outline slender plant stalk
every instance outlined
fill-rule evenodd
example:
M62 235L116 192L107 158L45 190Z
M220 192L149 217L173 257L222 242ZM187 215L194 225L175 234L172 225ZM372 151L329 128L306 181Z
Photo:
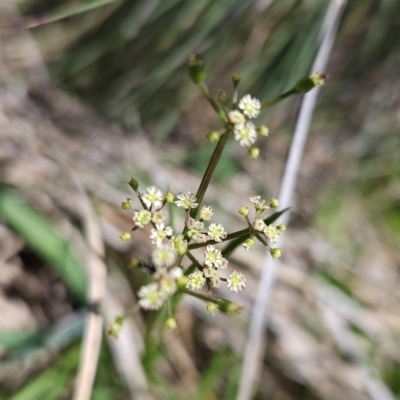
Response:
M192 218L196 218L199 209L209 184L211 180L212 176L219 161L224 148L231 134L231 130L227 129L225 133L221 137L216 146L203 177L198 190L196 196L199 206L191 211L190 215Z
M273 98L262 103L261 106L262 109L266 109L269 108L283 100L293 95L298 94L297 90L294 88L292 88L292 89Z
M206 85L203 83L196 85L204 97L209 103L220 118L224 123L227 123L228 121L226 114L223 109L221 109L217 103L210 94L208 89Z

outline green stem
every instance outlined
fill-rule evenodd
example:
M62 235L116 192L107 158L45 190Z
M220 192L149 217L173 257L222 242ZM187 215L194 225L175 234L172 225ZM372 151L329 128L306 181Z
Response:
M298 94L298 91L294 88L292 88L292 89L273 98L262 103L261 105L261 109L264 109L269 108L274 105L283 100L295 94Z
M226 129L226 132L222 135L215 148L208 165L201 182L198 190L196 194L197 201L200 205L196 208L191 210L190 215L192 218L196 218L199 209L207 189L213 174L217 165L219 161L223 150L229 138L231 131Z
M194 254L191 254L188 250L186 254L187 256L197 268L201 271L203 270L203 267L193 255Z
M203 83L201 83L197 85L197 86L200 91L205 98L206 99L217 114L224 123L227 123L228 121L226 114L219 106L215 100L212 97L209 92L207 86Z
M250 234L250 230L251 229L247 228L242 230L226 235L228 236L220 242L223 242L237 238L248 235ZM213 240L209 240L204 243L194 243L188 246L190 250L198 248L205 247L208 245L217 243Z
M211 302L218 304L222 299L217 299L204 295L200 293L194 292L190 290L183 288L179 288L179 292L181 292L192 296L208 302L208 301Z

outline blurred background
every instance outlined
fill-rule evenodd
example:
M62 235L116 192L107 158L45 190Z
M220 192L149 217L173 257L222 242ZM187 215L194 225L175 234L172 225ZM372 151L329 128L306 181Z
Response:
M103 312L106 324L135 303L135 293L145 280L143 272L126 268L132 258L149 253L148 238L137 231L132 242L122 244L117 235L131 228L130 216L120 210L120 202L133 195L126 182L133 176L143 185L155 184L165 189L195 191L213 148L205 139L209 130L221 128L215 115L187 77L184 60L189 52L204 54L211 91L231 90L230 73L242 73L241 91L265 100L287 89L308 74L318 46L318 36L329 1L316 0L2 0L0 8L0 399L25 400L70 399L78 367L85 320L89 309L86 302L88 257L93 236L103 249L107 275ZM337 37L327 69L328 82L321 90L307 145L273 295L261 377L253 399L293 400L310 399L400 400L400 103L400 2L396 0L349 0L342 14ZM234 299L245 306L241 316L209 315L204 304L187 298L177 310L178 330L166 333L157 314L137 313L125 323L118 341L104 334L91 398L95 400L117 399L235 399L248 320L264 256L261 245L248 254L238 249L231 262L248 277L247 289ZM207 203L224 212L224 224L235 227L237 207L252 195L276 196L302 98L296 96L263 113L257 121L270 127L270 138L260 142L260 157L255 163L236 143L228 144L207 196Z

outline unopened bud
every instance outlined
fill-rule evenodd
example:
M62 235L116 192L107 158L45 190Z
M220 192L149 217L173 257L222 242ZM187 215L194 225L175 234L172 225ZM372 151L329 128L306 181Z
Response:
M281 224L276 227L280 232L285 232L286 230L286 226L283 224Z
M123 322L124 322L124 317L122 316L118 316L113 323L108 326L107 331L108 335L116 339L117 339L121 330Z
M216 143L220 139L220 135L218 131L211 131L207 136L208 139L210 143Z
M228 98L227 93L223 91L219 90L217 94L217 99L221 104L225 104L227 102Z
M119 237L123 242L127 241L131 239L131 234L128 232L124 232L120 234Z
M235 87L238 86L241 80L241 77L239 73L235 73L231 75L232 82Z
M165 201L168 203L173 203L174 201L174 197L175 197L173 193L169 192L165 195Z
M305 78L299 81L295 86L295 90L299 93L306 93L313 89L314 87L319 86L324 84L326 79L327 79L327 75L326 74L314 73L313 75L307 78Z
M247 216L249 214L249 210L248 207L242 206L240 207L238 212L243 216Z
M231 302L227 305L226 309L226 313L229 314L233 314L242 312L243 306L237 303Z
M248 153L250 157L250 158L255 159L257 159L259 155L260 151L259 148L255 147L251 147L250 149L249 147Z
M132 177L128 183L135 192L138 190L139 186L139 185L138 181L133 178Z
M170 317L165 320L164 325L167 329L171 330L175 330L177 327L177 323L175 319L176 318Z
M269 130L266 126L262 125L263 126L260 126L257 130L260 135L266 137L269 135Z
M270 201L269 205L271 208L275 208L279 207L279 200L275 198L274 198Z
M185 288L188 280L189 279L185 276L181 276L183 277L178 278L176 281L177 286L180 288Z
M280 258L281 256L281 250L278 248L272 248L271 250L270 248L270 253L273 258L276 259Z
M212 302L208 302L206 308L207 311L211 313L212 313L213 317L216 310L217 312L218 310L218 305L216 303Z
M199 84L203 82L205 79L205 74L204 65L205 65L203 57L200 55L196 55L192 54L194 55L189 55L187 61L188 70L190 78L195 84Z
M121 203L121 209L125 210L129 210L131 209L132 201L132 200L128 198L127 200Z

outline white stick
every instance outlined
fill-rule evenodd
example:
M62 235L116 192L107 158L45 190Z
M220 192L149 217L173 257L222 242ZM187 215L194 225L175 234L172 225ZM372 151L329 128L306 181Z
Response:
M262 360L263 339L267 324L270 297L275 278L275 269L277 264L267 252L256 299L254 304L244 356L237 400L250 400L253 388L258 377L260 365ZM289 155L281 185L279 196L280 205L283 209L291 206L297 177L312 117L319 91L318 87L304 96L296 126L294 137L291 144ZM312 66L312 72L324 72L333 46L339 20L347 0L331 0L320 34L321 42ZM290 215L287 211L280 219L281 223L287 223ZM283 243L282 238L278 244L281 248Z

